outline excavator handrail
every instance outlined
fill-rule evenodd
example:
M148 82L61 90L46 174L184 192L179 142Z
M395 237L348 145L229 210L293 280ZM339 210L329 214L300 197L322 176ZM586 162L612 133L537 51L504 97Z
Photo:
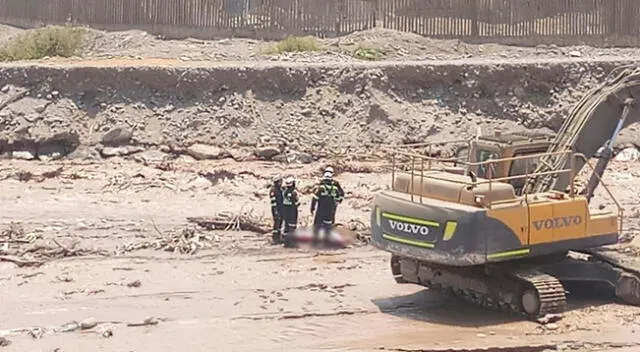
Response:
M392 156L392 190L395 183L395 176L397 165L395 155L398 154L410 158L410 163L402 163L403 166L410 166L410 170L405 172L411 174L410 185L411 189L414 188L416 176L420 177L421 189L425 178L443 181L451 181L451 179L429 174L425 174L425 171L431 171L431 161L440 159L409 152L397 151ZM571 173L571 179L575 178L576 174L572 164L572 168L558 170L554 170L543 172L536 172L490 179L467 181L457 181L464 187L475 187L482 184L489 184L489 193L492 193L493 182L500 182L523 178L528 179L532 177L558 174ZM509 161L537 158L549 153L543 152L498 159L490 159L480 162L466 163L466 165L472 165L476 166L497 164L502 162ZM550 154L574 154L570 151L557 151ZM416 175L416 158L420 164L419 175ZM428 168L425 170L425 160L430 162ZM573 186L570 191L570 196L574 196ZM410 192L412 202L414 199L414 193ZM420 204L424 196L419 195ZM452 161L457 159L446 158L447 161ZM487 207L491 208L491 202L489 202Z
M568 150L561 150L563 151L547 152L543 152L530 154L511 157L495 159L489 159L484 161L478 162L472 162L468 161L460 160L454 157L445 158L441 157L435 157L424 155L419 154L411 152L399 151L395 151L394 154L398 154L403 156L410 157L432 161L445 162L457 162L464 165L473 166L479 166L487 164L491 164L509 161L519 160L524 159L529 159L549 155L572 154L572 151ZM391 157L395 159L395 155Z
M591 170L593 175L597 177L600 185L604 188L608 195L615 204L618 211L618 215L619 221L618 219L619 230L618 228L619 233L622 233L624 209L612 193L609 188L604 182L600 176L596 171L584 154L580 153L575 153L574 156L583 159L585 165L587 165Z
M406 149L420 147L425 147L437 145L444 145L458 143L468 143L474 138L468 138L464 139L456 139L440 141L426 142L414 143L408 144L382 145L380 148L384 150L402 149Z
M481 181L477 181L475 184L477 185L490 183L497 182L508 181L522 178L526 178L531 176L535 174L522 174L520 175L509 176L497 178L487 179ZM568 169L563 169L554 171L550 171L537 173L534 175L540 175L540 176L553 174L556 173L568 173L572 171L571 167Z
M470 186L474 187L484 184L489 184L488 194L492 193L493 183L507 181L524 178L528 179L532 177L571 173L570 178L571 182L568 196L573 197L576 195L574 187L574 181L577 176L574 162L572 162L570 168L566 168L558 170L545 171L541 171L497 178L486 179L471 181L472 180L458 181L462 188ZM450 181L452 179L424 173L433 169L429 168L425 169L425 160L434 159L434 158L413 153L399 152L397 153L411 158L410 170L405 172L411 174L411 190L416 183L415 177L419 176L421 189L425 178L430 179L444 181ZM547 154L571 154L572 161L578 158L582 159L586 165L594 171L596 171L583 153L573 153L570 151L559 151L550 153L545 152L499 159L491 159L481 162L470 163L467 165L479 165L496 164L505 161L509 161L534 158ZM619 231L622 232L624 210L609 188L603 181L600 176L595 173L600 183L614 203L617 209L618 215ZM505 203L502 201L492 201L488 198L483 206L489 209L494 205ZM392 160L392 189L395 182L395 174L396 170L395 157ZM420 167L418 176L416 174L416 159L419 159ZM419 202L422 203L424 196L419 195ZM411 200L413 201L415 195L411 191Z

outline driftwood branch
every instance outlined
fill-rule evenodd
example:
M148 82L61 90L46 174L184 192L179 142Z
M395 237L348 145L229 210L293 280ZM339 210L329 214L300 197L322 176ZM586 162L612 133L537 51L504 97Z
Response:
M9 262L16 264L19 267L28 267L33 266L38 267L45 263L41 261L31 260L24 259L19 257L6 255L7 256L0 256L0 261Z
M253 232L262 234L269 233L271 229L269 223L264 219L253 214L253 208L245 212L241 209L238 213L222 212L211 217L188 217L187 221L194 223L201 227L211 230L236 230Z

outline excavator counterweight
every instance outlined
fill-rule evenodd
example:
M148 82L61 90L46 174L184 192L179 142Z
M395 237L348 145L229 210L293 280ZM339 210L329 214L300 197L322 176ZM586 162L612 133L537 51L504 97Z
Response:
M535 318L546 314L563 312L566 304L565 285L571 281L607 283L623 301L640 305L640 263L604 246L618 244L624 213L615 198L616 210L592 211L588 205L597 187L602 187L612 196L602 179L620 130L637 120L635 96L640 94L640 69L628 66L615 69L601 86L587 93L573 110L555 136L516 133L481 136L465 141L452 141L451 148L457 150L455 158L445 159L432 157L432 145L418 144L387 149L392 158L393 172L391 190L376 194L371 217L372 240L375 246L391 253L391 270L397 282L418 284L434 289L447 289L463 299L486 307L502 309ZM574 180L586 164L593 170L584 190L577 193ZM600 158L594 169L589 162L599 151ZM447 150L447 143L439 143L438 149Z

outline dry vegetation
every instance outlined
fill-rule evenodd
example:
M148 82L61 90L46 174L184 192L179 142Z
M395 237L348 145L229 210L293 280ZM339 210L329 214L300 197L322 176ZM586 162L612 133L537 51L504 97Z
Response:
M281 54L287 52L302 52L317 51L321 50L321 46L318 41L314 37L310 36L301 37L295 36L290 36L285 39L279 42L275 45L266 51L267 54Z
M354 51L353 56L358 59L370 61L374 61L383 59L385 55L380 49L364 48L360 47Z
M70 57L79 53L82 48L85 30L71 25L63 26L47 26L31 31L26 32L18 36L4 46L0 51L0 60L5 61L32 60L48 57Z

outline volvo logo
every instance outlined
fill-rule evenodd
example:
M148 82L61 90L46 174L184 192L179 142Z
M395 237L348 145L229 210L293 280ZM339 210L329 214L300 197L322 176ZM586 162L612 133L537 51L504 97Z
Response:
M533 221L533 223L535 230L539 231L543 229L553 229L580 225L582 222L582 216L564 216L562 217L558 217Z
M396 230L411 234L427 236L429 233L429 228L426 226L411 224L390 220L388 220L391 228L394 230Z

